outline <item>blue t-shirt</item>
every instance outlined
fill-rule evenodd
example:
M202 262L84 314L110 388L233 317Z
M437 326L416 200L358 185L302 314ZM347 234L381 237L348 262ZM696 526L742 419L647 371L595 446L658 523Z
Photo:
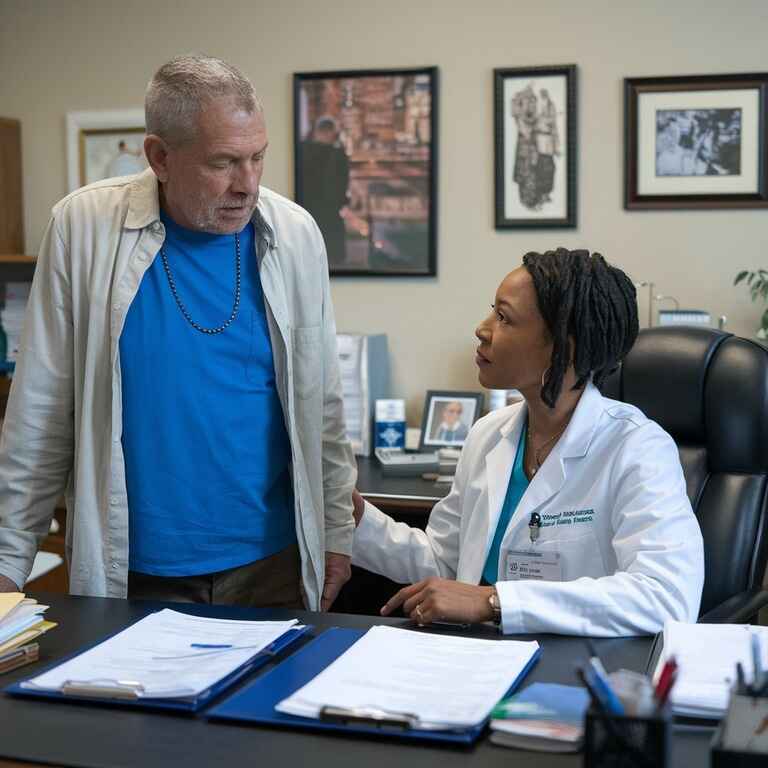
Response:
M296 540L290 465L290 446L276 386L272 352L254 244L255 230L251 223L239 234L241 258L241 302L235 321L220 334L204 334L189 325L173 296L160 253L144 275L127 315L120 341L123 414L123 445L128 496L131 570L162 576L182 576L214 572L249 563L280 551ZM164 247L177 293L192 319L204 328L218 327L231 316L235 294L235 235L218 235L186 230L162 214L166 230Z
M525 474L523 467L524 450L527 431L527 423L521 431L515 460L508 485L504 502L498 521L495 533L486 561L483 571L483 581L488 584L495 584L498 580L498 570L501 544L510 521L529 484L529 480Z

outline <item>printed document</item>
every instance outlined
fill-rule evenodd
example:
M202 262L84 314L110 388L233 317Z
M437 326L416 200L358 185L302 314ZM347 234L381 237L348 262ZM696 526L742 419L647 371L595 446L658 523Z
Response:
M498 641L429 634L377 625L311 681L275 707L279 712L318 719L323 706L338 707L361 715L371 712L387 715L405 715L418 719L415 727L425 729L466 729L480 724L526 668L538 649L538 642Z
M665 624L663 648L655 674L658 675L664 663L671 655L675 656L679 666L677 682L672 689L670 697L674 713L686 716L717 719L723 716L727 707L731 688L736 678L736 663L741 662L745 672L746 681L751 683L753 666L751 648L751 637L753 633L759 635L761 646L761 659L763 668L768 667L768 627L730 624L692 624L670 621Z
M193 698L209 688L254 657L296 624L296 620L278 622L268 621L239 621L194 616L167 609L149 615L95 647L22 684L28 689L59 691L66 685L114 686L134 689L141 698Z

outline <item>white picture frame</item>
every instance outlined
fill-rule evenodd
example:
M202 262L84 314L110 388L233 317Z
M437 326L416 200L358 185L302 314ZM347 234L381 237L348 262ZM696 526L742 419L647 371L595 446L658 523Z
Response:
M145 133L145 117L143 108L129 109L69 112L66 116L67 150L67 185L70 192L87 184L112 176L119 176L137 172L148 166L142 150Z

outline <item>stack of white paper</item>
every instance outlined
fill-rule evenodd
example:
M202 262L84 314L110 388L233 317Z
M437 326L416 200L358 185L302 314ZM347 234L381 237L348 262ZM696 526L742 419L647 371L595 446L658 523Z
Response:
M5 303L4 307L0 312L0 321L7 337L7 345L6 360L11 361L16 361L20 346L24 315L29 296L31 283L6 283Z
M664 629L663 648L656 671L657 676L664 663L673 654L678 662L678 674L677 681L671 692L671 701L674 713L685 716L718 719L724 715L736 675L736 664L740 661L744 669L746 681L750 682L753 675L751 644L751 634L757 634L761 640L762 663L764 668L768 667L768 627L721 624L690 624L678 622L667 622Z
M293 620L279 622L227 620L194 616L165 609L148 616L93 648L58 666L22 684L28 689L60 691L67 685L117 686L129 684L140 698L192 698L203 692L234 671L276 640L298 622Z
M323 707L335 707L364 714L368 712L417 718L417 729L467 729L481 724L499 699L504 696L535 655L538 648L537 642L499 641L435 635L376 625L348 650L306 685L275 706L278 711L299 716L318 718Z

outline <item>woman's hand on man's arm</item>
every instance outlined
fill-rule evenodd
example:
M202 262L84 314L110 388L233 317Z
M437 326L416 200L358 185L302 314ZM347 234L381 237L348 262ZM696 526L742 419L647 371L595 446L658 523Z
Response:
M352 493L353 509L353 514L356 528L360 525L364 512L364 507L365 503L364 499L357 489L353 489Z

